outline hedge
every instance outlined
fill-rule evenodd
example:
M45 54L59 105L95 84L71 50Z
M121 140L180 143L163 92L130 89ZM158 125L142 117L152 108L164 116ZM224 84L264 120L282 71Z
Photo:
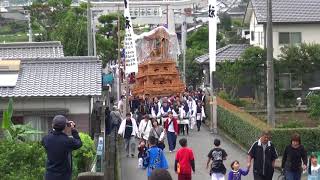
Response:
M233 113L219 106L218 105L217 109L218 127L227 133L239 143L247 148L249 148L253 142L257 140L257 136L258 138L263 130L252 124Z
M265 123L256 123L255 121L251 122L249 118L245 119L243 115L226 109L224 107L218 106L217 110L218 122L218 127L227 133L239 143L248 149L252 144L254 142L258 139L261 133L264 129L268 129L268 125ZM271 130L272 137L272 141L280 155L283 154L284 149L290 142L291 135L294 133L297 133L301 135L301 140L307 151L310 152L320 151L320 143L319 139L320 135L320 128L295 128L289 129L279 128L275 128Z

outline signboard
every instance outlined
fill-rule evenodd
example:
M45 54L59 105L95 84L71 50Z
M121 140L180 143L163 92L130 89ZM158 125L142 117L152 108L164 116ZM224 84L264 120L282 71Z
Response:
M129 0L124 0L124 6L125 28L124 49L125 47L125 73L128 74L132 73L133 72L137 73L138 71L138 65L136 51L136 46L134 36L133 28L131 19L129 5Z
M211 73L216 71L216 45L217 27L217 1L215 0L208 0L208 8L209 26L209 57L210 75ZM210 81L212 81L211 79Z
M97 155L100 155L101 156L103 152L103 148L104 142L103 141L103 137L99 137L98 142L97 151Z

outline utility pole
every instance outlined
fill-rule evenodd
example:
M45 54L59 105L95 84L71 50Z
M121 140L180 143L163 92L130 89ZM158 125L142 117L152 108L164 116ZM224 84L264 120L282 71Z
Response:
M120 42L121 44L120 37L120 17L118 13L118 17L117 26L118 30L117 34L118 40L118 96L117 98L119 103L120 99L121 95L122 95L121 86L121 73L120 75L121 69L121 60L120 45L121 45ZM119 6L118 7L119 9Z
M29 35L29 42L32 42L32 35L33 37L32 33L31 18L31 12L29 9L28 14L28 21Z
M91 0L88 0L87 9L87 34L88 38L87 36L88 40L87 44L88 50L88 56L92 56L93 55L92 42L92 29L91 24L92 26L91 20L92 22L91 13Z
M268 7L267 14L267 117L268 123L271 127L275 127L275 106L274 87L274 74L273 55L273 43L272 16L272 0L267 0L268 5L266 6Z
M186 41L187 31L186 16L187 15L183 14L183 22L181 28L181 43L183 59L183 80L186 85Z

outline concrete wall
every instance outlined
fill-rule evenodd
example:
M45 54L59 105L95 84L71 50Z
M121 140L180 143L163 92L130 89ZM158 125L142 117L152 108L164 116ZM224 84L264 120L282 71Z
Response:
M284 46L282 45L280 45L279 42L279 32L301 32L301 36L302 42L307 43L320 43L320 24L284 24L280 25L274 25L273 28L273 39L274 53L274 57L277 58L281 53L280 48Z

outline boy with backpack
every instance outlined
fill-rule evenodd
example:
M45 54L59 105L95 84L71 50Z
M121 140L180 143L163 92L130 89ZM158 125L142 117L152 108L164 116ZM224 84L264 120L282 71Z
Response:
M155 137L151 136L148 138L149 148L146 153L148 154L143 158L143 165L147 170L147 176L149 180L151 174L154 169L168 169L168 164L163 152L160 148L157 147L157 140Z
M226 160L227 154L224 149L220 148L220 145L221 143L219 139L215 139L214 142L215 147L210 151L208 155L207 168L208 170L210 162L212 161L211 166L210 172L211 180L222 180L226 179L224 177L226 173L226 169L223 163L224 160Z

